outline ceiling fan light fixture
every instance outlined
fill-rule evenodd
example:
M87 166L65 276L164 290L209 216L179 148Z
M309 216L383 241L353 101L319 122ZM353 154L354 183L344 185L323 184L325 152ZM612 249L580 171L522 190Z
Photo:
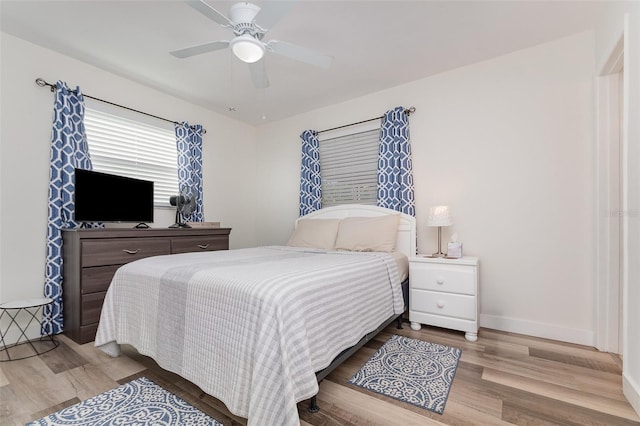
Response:
M249 35L244 34L236 37L230 42L230 46L234 54L241 60L247 63L253 63L258 61L264 56L265 50L264 46L260 41Z

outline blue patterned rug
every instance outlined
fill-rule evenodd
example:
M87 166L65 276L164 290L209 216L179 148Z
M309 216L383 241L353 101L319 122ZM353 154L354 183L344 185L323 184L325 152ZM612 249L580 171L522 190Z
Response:
M395 335L393 335L367 362L348 382L368 390L394 398L432 411L439 414L443 413L453 379L454 379L461 353L460 349Z
M50 425L99 426L116 425L120 426L131 425L139 426L152 425L204 425L223 426L218 422L182 399L172 394L145 377L141 377L107 392L101 394L69 407L51 415L27 424L27 426L36 425Z

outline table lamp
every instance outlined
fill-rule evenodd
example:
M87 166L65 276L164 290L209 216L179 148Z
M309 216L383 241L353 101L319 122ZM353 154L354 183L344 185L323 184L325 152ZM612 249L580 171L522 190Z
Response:
M441 249L441 228L444 226L452 226L452 221L451 212L448 206L436 206L430 208L427 224L430 227L438 227L438 251L430 256L433 257L445 257L445 255Z

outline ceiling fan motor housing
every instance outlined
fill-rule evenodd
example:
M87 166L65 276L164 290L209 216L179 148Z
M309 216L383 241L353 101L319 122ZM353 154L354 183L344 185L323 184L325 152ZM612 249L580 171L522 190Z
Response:
M264 36L264 32L257 28L254 22L255 17L261 9L259 6L246 2L240 2L242 3L237 3L232 6L229 11L229 17L233 25L233 30L236 35L250 34L260 39Z

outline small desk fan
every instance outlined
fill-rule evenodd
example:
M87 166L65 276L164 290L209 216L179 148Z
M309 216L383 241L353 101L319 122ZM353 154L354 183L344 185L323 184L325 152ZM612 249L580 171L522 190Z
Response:
M192 192L185 188L181 188L179 195L169 197L170 206L176 206L176 216L175 223L168 228L191 228L191 226L186 223L185 218L192 214L196 208L196 199Z

